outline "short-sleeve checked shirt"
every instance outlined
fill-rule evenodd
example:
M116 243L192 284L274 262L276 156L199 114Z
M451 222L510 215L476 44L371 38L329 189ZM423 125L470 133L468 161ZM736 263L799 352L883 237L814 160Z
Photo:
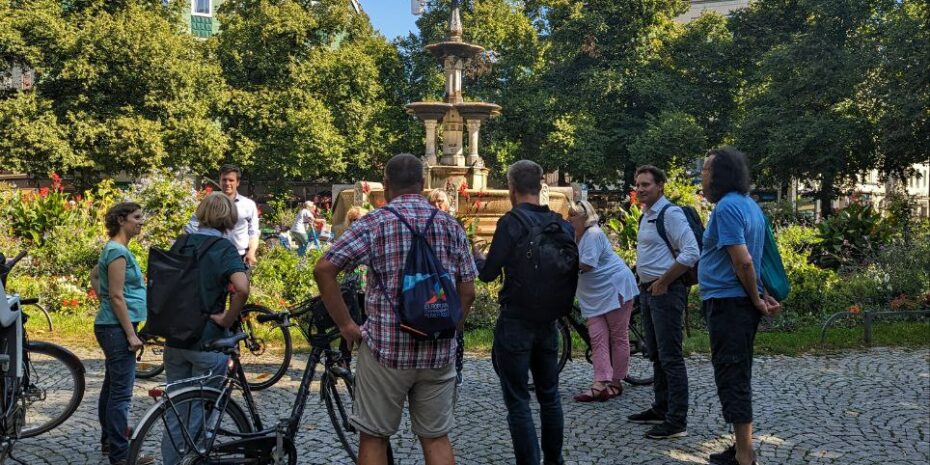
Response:
M324 258L340 269L349 269L362 264L369 265L369 276L366 287L366 311L368 319L361 329L364 338L376 359L385 367L397 369L444 368L454 361L456 346L455 338L436 341L416 341L408 334L400 331L396 313L392 305L397 303L397 291L400 286L400 278L411 243L412 233L394 214L384 209L378 209L360 218L329 248ZM460 282L473 282L477 273L469 244L463 228L451 215L440 212L435 217L426 237L446 271ZM422 195L408 194L393 199L389 204L414 227L422 231L434 209ZM392 295L386 296L381 287Z

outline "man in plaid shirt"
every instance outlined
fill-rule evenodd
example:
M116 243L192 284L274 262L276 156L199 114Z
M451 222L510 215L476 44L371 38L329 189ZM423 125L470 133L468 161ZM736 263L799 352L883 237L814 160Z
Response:
M399 329L399 321L394 306L398 301L401 275L413 235L397 216L385 209L378 209L357 220L332 246L313 270L324 302L344 338L351 343L360 342L355 382L355 401L351 421L361 432L359 464L386 464L388 439L398 430L405 400L409 402L412 430L421 440L427 464L454 464L454 457L448 434L453 425L453 408L456 388L454 367L456 344L455 338L433 341L417 341ZM475 297L474 280L477 273L464 230L452 216L440 211L435 217L426 237L446 271L455 278L463 312L463 324ZM413 227L422 232L434 209L423 196L423 164L418 158L409 153L393 156L385 168L385 196L391 206ZM362 263L369 266L365 305L368 319L361 329L351 318L343 301L337 279L339 271L352 269Z

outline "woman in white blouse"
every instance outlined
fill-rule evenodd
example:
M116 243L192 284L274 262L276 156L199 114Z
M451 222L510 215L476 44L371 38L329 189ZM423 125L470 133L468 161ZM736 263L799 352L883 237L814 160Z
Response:
M578 402L605 401L622 394L622 380L626 377L629 366L630 353L628 327L634 299L639 293L634 274L623 260L616 253L606 235L597 224L598 216L589 202L582 200L574 203L569 210L569 219L574 229L579 250L580 274L576 294L583 315L586 319L590 336L594 369L594 381L591 388L573 397Z

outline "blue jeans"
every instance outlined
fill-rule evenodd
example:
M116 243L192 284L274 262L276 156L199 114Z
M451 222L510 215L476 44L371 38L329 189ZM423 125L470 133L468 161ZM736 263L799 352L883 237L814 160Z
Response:
M165 372L168 384L179 380L204 375L211 372L215 375L221 376L226 373L228 356L222 353L190 350L166 347L164 353ZM191 438L197 438L199 434L202 423L203 412L199 405L188 403L185 409L178 408L178 414L167 413L167 429L171 436L165 435L162 441L162 456L164 465L176 465L179 460L179 453L178 449L185 445L183 432L180 427L178 415L187 425L187 430ZM223 383L220 377L205 385L214 387L218 387ZM188 386L182 385L170 387L169 393Z
M688 408L688 378L682 350L683 332L683 316L687 303L688 287L683 285L679 280L669 286L666 293L656 296L647 291L640 293L643 322L644 339L653 363L654 381L653 385L655 398L652 407L657 412L665 415L665 421L673 427L686 428Z
M540 449L529 403L528 372L532 372L537 399L540 405L542 452L545 464L564 464L562 453L564 420L558 388L558 333L554 322L533 322L512 317L502 312L497 321L495 330L492 355L497 363L504 401L508 411L507 417L517 465L538 465L540 461Z
M136 367L135 353L130 350L128 340L122 328L118 325L95 325L94 330L97 341L104 353L105 361L105 375L98 402L98 416L101 427L101 443L109 446L109 459L111 463L126 459L128 455L129 441L128 415L131 403Z

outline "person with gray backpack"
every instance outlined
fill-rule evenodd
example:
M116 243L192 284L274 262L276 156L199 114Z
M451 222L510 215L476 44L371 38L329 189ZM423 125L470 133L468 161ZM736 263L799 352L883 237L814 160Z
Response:
M503 274L504 280L499 296L500 311L495 328L492 355L498 369L516 461L520 465L539 465L541 456L545 464L564 464L562 453L564 421L558 386L558 332L555 321L571 310L577 287L579 268L579 257L572 226L558 214L540 203L542 168L530 160L521 160L510 166L507 173L512 209L499 220L487 257L479 257L479 279L486 282L494 281ZM529 402L528 372L532 372L536 396L540 406L541 438L542 448L538 442Z

